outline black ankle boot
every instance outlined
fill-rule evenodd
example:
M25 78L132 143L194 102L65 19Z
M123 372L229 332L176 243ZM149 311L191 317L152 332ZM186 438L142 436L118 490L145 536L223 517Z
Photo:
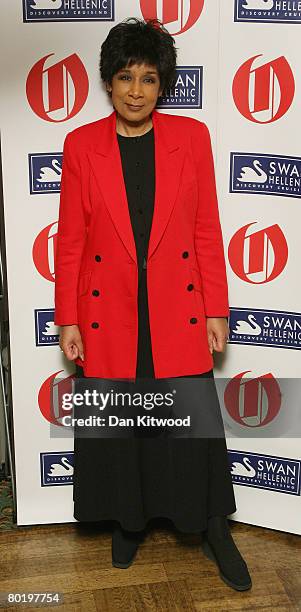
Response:
M251 578L247 566L236 545L232 537L228 521L226 516L215 516L209 518L207 528L203 536L202 548L207 557L214 561L217 565L220 571L220 575L224 582L233 588L240 591L250 589L252 585Z
M124 530L119 524L113 531L112 540L112 565L119 568L125 569L129 567L132 563L140 543L143 539L144 535L144 531L133 532Z

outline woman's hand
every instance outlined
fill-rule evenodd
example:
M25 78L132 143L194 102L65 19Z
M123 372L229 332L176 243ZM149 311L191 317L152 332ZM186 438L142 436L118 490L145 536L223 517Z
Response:
M75 325L67 325L61 326L60 338L59 345L64 354L68 360L74 360L79 357L82 361L84 360L83 345L78 325L74 324Z
M207 317L206 321L207 325L207 332L209 348L210 352L213 353L213 350L223 352L226 346L227 340L229 336L229 328L228 323L226 318L222 317L217 318L213 317Z

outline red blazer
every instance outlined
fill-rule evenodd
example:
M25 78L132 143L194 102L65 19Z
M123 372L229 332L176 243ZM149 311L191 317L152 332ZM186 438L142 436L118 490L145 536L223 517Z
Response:
M116 132L116 110L108 116L77 128L67 134L64 145L58 231L55 262L55 325L78 324L84 345L84 362L79 357L74 362L83 367L85 377L136 378L138 319L137 305L138 273L135 242L132 230ZM155 142L156 195L147 261L147 278L150 327L155 377L160 378L194 374L208 371L214 365L207 338L206 317L229 317L228 293L223 243L217 201L213 159L209 131L205 124L193 118L152 111Z

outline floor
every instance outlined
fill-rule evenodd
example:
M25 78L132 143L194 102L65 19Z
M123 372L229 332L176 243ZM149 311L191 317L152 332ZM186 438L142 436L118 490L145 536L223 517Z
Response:
M231 521L232 533L237 545L247 562L254 585L250 591L238 592L229 587L220 579L215 564L201 553L199 536L179 533L168 519L153 519L149 524L145 540L140 546L133 565L124 571L111 566L111 535L115 522L54 524L45 526L9 527L0 530L0 592L61 592L65 600L61 605L47 606L47 610L76 611L123 611L196 611L225 612L231 610L290 611L301 611L301 537ZM45 610L44 606L26 607L19 604L8 610Z

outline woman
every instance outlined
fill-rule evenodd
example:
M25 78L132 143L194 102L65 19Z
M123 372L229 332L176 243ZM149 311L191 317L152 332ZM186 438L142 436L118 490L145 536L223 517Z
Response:
M158 97L174 82L176 66L175 41L159 21L131 18L113 27L101 47L100 73L114 108L109 116L73 130L65 138L56 262L55 323L61 326L60 346L68 360L75 360L77 377L124 378L213 377L213 350L223 352L228 334L227 318L229 313L225 264L215 185L214 169L209 132L205 124L191 118L161 113L155 110ZM232 538L226 516L236 509L224 437L213 439L136 438L120 439L74 439L74 517L78 520L117 520L112 540L113 565L124 568L131 564L149 519L156 516L168 517L183 532L204 533L207 554L215 557L222 578L236 590L250 589L251 581L247 567Z

